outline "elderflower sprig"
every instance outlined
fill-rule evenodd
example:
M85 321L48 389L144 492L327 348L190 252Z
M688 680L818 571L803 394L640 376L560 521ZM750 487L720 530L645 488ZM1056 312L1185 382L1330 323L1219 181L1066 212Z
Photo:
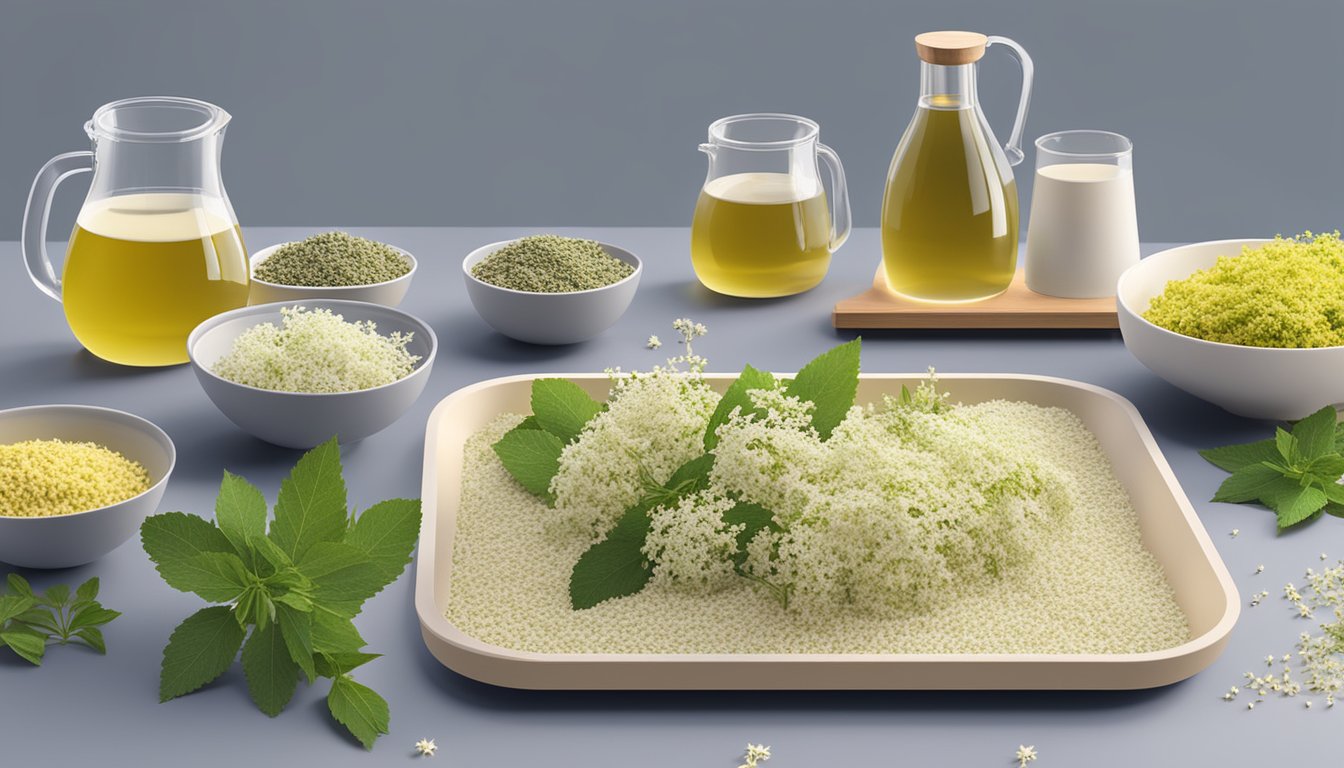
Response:
M758 763L765 762L771 758L770 746L762 745L748 743L746 749L744 758L745 762L737 768L758 768Z

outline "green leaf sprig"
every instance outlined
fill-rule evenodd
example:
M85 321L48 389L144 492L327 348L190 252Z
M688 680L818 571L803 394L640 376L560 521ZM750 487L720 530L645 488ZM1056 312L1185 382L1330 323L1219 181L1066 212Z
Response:
M1291 431L1277 427L1275 437L1251 443L1209 449L1199 452L1206 460L1231 474L1219 487L1211 501L1238 503L1258 502L1276 512L1278 529L1282 530L1319 517L1324 513L1344 517L1344 487L1338 482L1344 474L1344 426L1338 424L1334 406L1327 406L1291 426Z
M349 672L375 659L353 622L365 602L397 578L409 561L420 527L420 501L405 499L382 501L355 517L349 512L337 443L334 438L304 455L281 485L269 530L267 504L262 492L241 477L225 472L216 504L214 521L176 511L149 517L141 527L142 544L164 581L177 590L194 593L213 605L197 611L175 628L163 653L160 683L161 702L192 692L222 676L240 654L250 696L261 712L276 717L293 697L300 678L311 684L319 677L333 680L327 699L330 714L368 749L389 729L389 706L376 692L354 681Z
M703 439L706 452L683 465L664 481L650 476L641 466L642 499L627 509L602 541L592 545L576 562L570 581L571 606L579 611L609 600L635 594L646 588L654 568L643 551L651 525L650 513L657 507L674 504L685 496L707 489L718 442L717 431L734 413L758 413L749 396L750 390L771 388L780 384L773 375L748 365L724 393L709 421ZM533 413L492 446L504 466L523 488L553 505L550 487L565 446L579 438L586 424L604 408L573 382L557 379L534 380L531 399ZM802 368L792 380L782 382L787 395L812 403L812 426L824 441L843 420L856 399L862 341L856 339L825 352ZM747 545L762 529L780 530L770 510L740 500L724 514L724 525L741 526L733 559L738 575L752 579L744 569ZM790 588L756 579L787 609Z
M40 593L35 592L27 581L16 572L7 576L8 591L0 594L0 648L8 647L19 656L34 665L41 665L48 644L53 641L63 645L77 641L102 654L106 653L105 641L100 628L120 616L120 612L105 608L96 600L100 585L98 577L90 578L72 592L67 585L55 585Z

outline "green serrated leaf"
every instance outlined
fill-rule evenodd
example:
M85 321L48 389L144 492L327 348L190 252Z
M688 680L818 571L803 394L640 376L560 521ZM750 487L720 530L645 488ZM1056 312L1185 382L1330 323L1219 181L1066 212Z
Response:
M241 477L225 471L215 505L215 521L218 528L231 544L235 552L255 569L257 564L254 559L257 555L251 542L265 537L268 511L267 503L260 489Z
M1251 465L1238 470L1223 481L1211 501L1224 502L1240 503L1259 500L1266 494L1277 489L1287 489L1299 487L1295 480L1285 477L1281 472L1262 465Z
M364 553L370 562L378 571L383 587L396 580L409 562L419 534L421 519L421 504L419 499L392 499L374 505L362 513L345 535L344 542Z
M365 647L366 643L350 619L325 610L314 610L312 624L313 645L315 652L329 654L356 653Z
M1344 475L1344 457L1334 453L1330 453L1311 460L1305 468L1305 472L1318 482L1334 484Z
M27 580L17 573L10 573L7 577L7 582L11 591L14 595L23 596L35 599L37 598Z
M80 629L103 626L122 615L119 611L107 609L96 603L93 603L71 613L67 630L72 633Z
M106 655L106 647L104 638L100 629L95 627L86 627L73 632L74 636L78 638L100 654Z
M66 605L69 600L70 594L70 589L68 585L61 584L50 587L38 596L38 602L53 608L59 609Z
M860 338L826 351L806 365L788 385L787 394L814 403L812 422L822 440L828 439L836 426L841 423L854 403L857 390L860 361Z
M295 610L306 613L313 611L313 603L310 597L300 592L294 591L290 591L275 595L271 598L278 604L286 605Z
M1326 406L1311 415L1297 422L1292 428L1292 434L1296 441L1302 460L1308 462L1334 452L1334 440L1336 429L1337 415L1333 406Z
M312 597L315 601L325 604L353 602L361 603L381 590L383 586L381 572L364 552L348 544L329 542L323 542L313 546L297 566L300 572L313 583Z
M559 458L565 445L559 437L542 430L521 430L515 429L505 434L493 447L505 468L526 490L550 502L554 500L549 488L552 479L559 470Z
M76 602L90 602L96 600L100 587L100 581L96 576L87 580L78 587L75 592L75 596Z
M311 612L303 612L283 603L276 603L276 622L290 656L303 673L310 685L316 677L312 632L313 618Z
M32 597L15 594L0 596L0 627L6 622L22 615L33 608L37 601Z
M248 540L249 547L259 558L267 563L276 572L280 572L291 567L293 563L292 559L276 544L267 536L253 537Z
M570 380L551 378L534 380L531 391L531 404L535 421L541 428L560 439L564 443L572 442L578 437L587 423L602 410L603 406Z
M1266 462L1282 461L1274 440L1270 439L1250 443L1225 446L1203 450L1199 452L1201 456L1214 465L1228 472L1234 472L1245 467Z
M169 512L148 517L142 524L140 529L142 545L159 572L166 580L165 567L172 573L181 563L193 560L204 553L232 553L232 547L227 539L214 524L199 517L178 512Z
M1281 428L1276 428L1275 442L1277 451L1285 462L1290 466L1296 463L1300 457L1300 449L1297 439L1289 432Z
M717 429L728 420L734 409L740 409L740 414L759 412L752 403L748 394L750 390L773 388L777 384L772 373L758 370L747 364L739 376L725 391L709 421L704 437L704 446L706 451L712 451L718 444Z
M1340 503L1332 501L1323 508L1324 512L1333 516L1344 518L1344 503Z
M59 622L50 609L44 606L35 605L12 620L46 632L51 635L56 635L60 633Z
M707 453L688 461L676 470L665 484L666 489L676 496L686 495L704 490L709 487L709 479L715 460L714 455Z
M267 627L254 630L243 646L241 658L250 696L260 711L271 717L277 716L292 698L297 686L299 667L292 658L279 630L273 624Z
M1321 489L1326 495L1330 503L1344 505L1344 486L1334 482L1329 482L1321 484Z
M282 481L275 508L275 516L270 528L269 537L291 560L297 562L317 543L340 541L348 525L348 511L338 443L333 438L304 454L286 479Z
M19 656L33 665L40 666L44 657L48 635L44 633L22 626L12 625L0 631L0 640Z
M637 593L646 586L652 574L652 569L642 550L651 526L649 512L654 504L645 502L628 509L603 540L593 545L580 556L573 569L570 582L571 605L576 610L590 608L604 601Z
M1293 489L1277 489L1268 493L1263 499L1264 503L1276 512L1280 530L1296 525L1310 518L1322 509L1328 501L1326 493L1319 488L1312 486L1304 487L1298 486Z
M335 678L328 699L328 705L333 718L342 725L367 749L371 750L377 738L388 731L390 721L388 705L384 699L371 689L346 676Z
M232 602L240 596L252 579L241 559L232 552L202 552L189 559L169 560L160 564L157 569L165 582L179 591L195 593L207 601L219 603Z
M245 634L228 607L214 606L202 609L183 621L173 632L163 654L159 695L162 702L192 692L213 681L228 669L242 646Z
M318 654L315 661L318 675L322 677L336 678L346 674L361 666L381 657L381 654L357 652L349 652L345 653L324 653Z

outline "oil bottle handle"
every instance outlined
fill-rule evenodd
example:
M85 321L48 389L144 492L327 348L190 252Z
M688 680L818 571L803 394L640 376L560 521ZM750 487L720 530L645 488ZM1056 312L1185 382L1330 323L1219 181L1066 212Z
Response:
M46 163L38 173L30 190L25 209L21 239L21 246L28 272L36 286L57 301L61 301L61 284L46 250L46 233L52 200L57 186L71 175L93 171L93 152L79 151L58 155Z
M828 146L818 143L816 152L828 169L832 184L832 228L829 249L832 253L840 248L849 236L851 228L851 216L844 170L837 153Z
M1015 166L1023 161L1024 155L1021 145L1030 98L1034 73L1034 67L1031 57L1021 45L1009 38L998 36L988 36L987 47L1000 44L1012 49L1019 61L1022 71L1022 87L1016 117L1008 141L1004 146L1010 165Z

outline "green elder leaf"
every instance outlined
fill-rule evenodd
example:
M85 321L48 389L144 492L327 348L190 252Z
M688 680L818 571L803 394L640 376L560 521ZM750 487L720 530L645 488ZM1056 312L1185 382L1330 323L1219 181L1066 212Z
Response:
M768 528L774 530L778 528L772 512L757 504L745 502L739 502L723 514L723 522L729 526L744 526L736 535L737 552L734 557L736 565L741 566L746 560L746 545L761 531Z
M28 627L12 625L0 631L0 644L7 646L16 654L33 665L40 666L44 657L48 635Z
M100 629L95 627L86 627L73 632L74 636L78 638L100 654L106 655L106 644L102 633Z
M418 537L421 523L421 504L419 499L391 499L374 505L362 513L345 535L344 543L364 553L377 570L384 586L396 580L409 562Z
M183 591L187 591L176 585L170 577L182 563L191 561L206 553L229 553L233 551L230 543L214 524L200 517L179 512L169 512L148 517L140 527L142 546L163 578L172 586Z
M348 673L361 666L381 657L381 654L357 652L348 652L344 653L319 653L315 660L318 675L322 677L337 678Z
M8 621L20 616L31 609L37 604L35 598L18 594L0 595L0 627Z
M1269 439L1254 442L1213 448L1200 451L1200 455L1212 464L1228 472L1234 472L1248 466L1261 464L1266 461L1277 462L1282 460L1274 440Z
M1328 482L1322 484L1321 489L1326 495L1331 505L1344 505L1344 486L1336 482ZM1328 513L1331 510L1327 509Z
M291 658L303 673L310 685L317 675L314 663L314 652L312 632L313 618L311 611L305 612L277 600L275 604L276 616L276 624Z
M1277 450L1283 461L1290 465L1296 463L1301 456L1300 449L1297 438L1287 431L1281 428L1276 428L1275 442Z
M67 631L73 632L80 629L98 627L109 623L122 615L119 611L108 609L95 602L86 605L72 612L67 627Z
M739 409L742 414L756 411L748 395L749 390L774 388L776 381L771 373L758 370L747 364L739 376L725 391L709 421L704 437L704 446L706 451L712 451L718 444L717 429L728 420L734 409Z
M388 733L390 718L387 702L371 689L346 676L334 678L328 698L328 706L333 718L347 729L366 749L371 749L379 736Z
M213 681L226 671L237 655L245 636L243 629L226 606L215 606L202 609L186 619L175 629L163 653L159 694L161 702L192 692Z
M1279 471L1263 465L1251 465L1238 470L1223 481L1211 501L1224 502L1240 503L1259 500L1266 494L1279 489L1290 489L1300 487L1298 482L1286 477Z
M531 391L531 404L534 418L541 428L557 437L564 443L572 442L578 437L587 423L602 410L603 406L572 381L554 378L534 380Z
M514 429L503 436L493 447L507 471L529 492L550 502L554 500L549 488L552 479L559 470L559 458L565 446L561 439L544 430Z
M92 602L96 599L100 589L100 582L98 577L91 577L79 586L75 592L75 603L81 603Z
M242 664L251 698L261 711L271 717L278 715L290 701L297 687L299 668L291 656L280 631L273 623L264 628L256 628L242 648Z
M159 565L158 569L165 582L179 591L195 593L209 602L224 603L234 601L246 589L251 577L241 559L233 552L203 552L189 559L166 561Z
M381 572L365 552L349 544L334 542L322 542L313 546L297 565L298 571L312 582L312 597L316 602L324 604L355 602L361 603L381 590L384 584ZM358 605L350 616L358 612Z
M7 577L7 582L10 592L15 595L36 599L36 596L27 580L17 573L10 573Z
M315 653L324 654L358 653L367 644L349 617L341 616L326 610L314 610L312 614L313 619L312 630L312 640Z
M290 559L297 562L317 543L341 541L348 525L347 498L336 437L304 453L286 480L282 481L269 534L270 538Z
M1323 483L1334 483L1344 476L1344 457L1334 453L1317 457L1309 462L1304 471L1313 478Z
M860 364L861 339L856 339L825 352L806 365L787 386L787 394L814 403L812 422L822 440L828 439L835 427L841 423L854 403L856 397Z
M1337 418L1335 408L1331 406L1326 406L1293 425L1291 434L1295 439L1303 461L1310 461L1334 452L1334 442Z
M1326 493L1319 488L1312 486L1298 486L1294 488L1278 488L1271 491L1263 497L1264 503L1276 512L1278 529L1282 530L1310 519L1324 508L1328 500Z
M53 608L60 609L69 601L70 593L69 585L59 584L50 587L38 596L38 602L42 604Z
M644 502L628 509L603 541L594 544L580 556L573 569L570 582L571 605L576 610L590 608L604 601L637 593L646 586L652 574L652 568L642 550L651 526L650 511L654 502Z
M250 562L255 557L254 548L248 541L265 537L268 508L263 492L243 478L225 471L215 506L215 521L218 528L232 545L236 553Z
M705 490L709 485L709 479L715 459L713 454L706 453L687 462L676 470L664 485L669 492L675 496L680 496Z

